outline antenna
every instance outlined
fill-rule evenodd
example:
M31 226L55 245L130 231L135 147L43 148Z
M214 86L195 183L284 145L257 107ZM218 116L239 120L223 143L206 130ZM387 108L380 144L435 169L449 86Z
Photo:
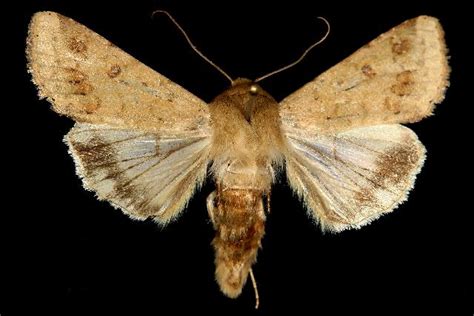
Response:
M319 17L317 18L323 21L324 21L327 27L327 30L324 36L319 40L306 49L304 52L298 59L291 63L283 67L266 74L254 80L254 82L258 82L269 77L288 69L296 65L303 60L306 55L315 47L323 42L328 36L330 32L330 25L328 21L324 18L323 17Z
M165 14L173 23L179 30L183 35L188 43L195 52L207 62L210 64L217 70L222 74L233 84L234 80L223 70L208 58L194 45L185 31L173 17L170 13L164 10L156 10L152 13L152 17L159 13Z

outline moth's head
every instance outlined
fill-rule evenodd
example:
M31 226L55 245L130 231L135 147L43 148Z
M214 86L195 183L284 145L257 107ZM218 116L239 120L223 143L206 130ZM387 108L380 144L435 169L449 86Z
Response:
M265 96L269 96L269 94L260 87L260 85L249 79L243 78L240 78L233 80L232 85L227 91L228 95L236 95L245 96L250 97L248 98L255 97L261 95Z
M269 107L277 107L278 105L271 95L264 90L254 81L243 78L232 80L232 85L226 90L214 99L215 102L238 108L249 122L255 111L260 111Z

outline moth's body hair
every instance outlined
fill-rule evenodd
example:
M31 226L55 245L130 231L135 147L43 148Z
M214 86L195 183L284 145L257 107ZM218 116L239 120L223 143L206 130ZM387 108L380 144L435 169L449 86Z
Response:
M216 279L223 293L230 297L237 297L245 284L254 263L264 235L265 219L268 214L271 188L277 174L284 168L290 186L304 203L309 215L323 230L334 232L358 228L393 210L406 199L425 158L425 149L414 132L399 124L418 121L431 114L436 104L442 101L448 82L449 71L442 29L436 18L424 16L409 20L388 31L278 103L253 80L230 78L233 85L208 104L160 74L152 70L81 24L54 12L40 12L34 15L30 24L27 42L28 68L42 98L48 98L55 111L77 121L65 139L85 188L95 192L98 199L108 201L136 220L151 218L162 226L177 218L209 173L217 188L207 198L208 213L216 232L212 245L215 251Z
M246 280L250 269L256 259L257 251L261 244L259 240L263 237L265 216L263 198L269 194L274 177L274 168L281 166L286 146L279 124L278 103L265 91L248 79L237 79L231 88L215 98L209 105L213 132L211 149L209 158L212 162L211 169L217 189L213 196L213 201L209 210L217 233L213 243L216 253L216 278L224 293L231 297L235 297L239 295Z

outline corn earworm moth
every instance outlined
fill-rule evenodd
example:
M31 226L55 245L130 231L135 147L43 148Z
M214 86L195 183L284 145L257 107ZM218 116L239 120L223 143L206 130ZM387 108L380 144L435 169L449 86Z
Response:
M65 138L85 188L94 192L99 200L105 200L135 219L153 218L157 223L166 224L177 218L195 191L209 174L217 187L207 198L208 214L217 233L212 243L215 250L216 279L223 293L232 298L239 296L254 264L264 231L272 184L278 171L284 165L290 186L303 201L310 216L326 231L336 232L360 227L393 210L406 199L425 158L425 149L413 131L399 124L416 122L431 114L435 105L442 101L448 82L449 71L442 28L436 18L423 16L409 20L383 34L278 103L253 80L228 78L233 84L208 104L160 74L149 68L81 24L54 12L37 12L31 20L27 42L28 67L41 98L47 98L57 113L67 116L77 122Z

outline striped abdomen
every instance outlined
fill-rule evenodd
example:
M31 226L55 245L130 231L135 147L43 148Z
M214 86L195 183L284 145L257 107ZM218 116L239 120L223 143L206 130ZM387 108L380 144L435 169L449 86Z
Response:
M256 260L257 252L264 234L265 214L264 215L263 197L264 193L262 190L250 189L224 188L219 187L216 193L211 194L208 204L209 213L216 229L216 235L213 241L213 245L215 250L216 278L219 285L223 293L230 297L235 298L240 294L248 276L251 266Z

